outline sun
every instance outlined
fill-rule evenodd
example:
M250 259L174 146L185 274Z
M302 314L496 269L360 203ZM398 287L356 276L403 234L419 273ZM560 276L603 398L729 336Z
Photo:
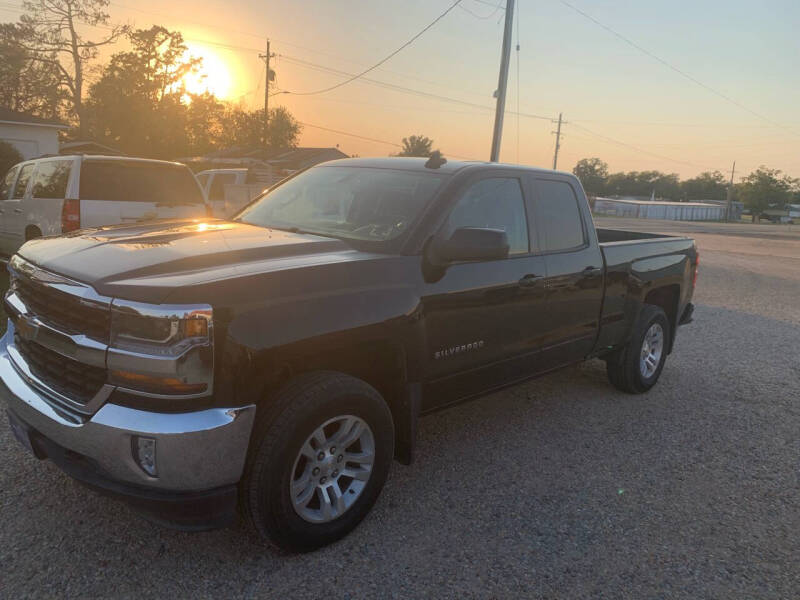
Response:
M187 47L187 57L201 58L202 62L198 70L184 76L183 81L186 91L195 94L211 93L220 99L227 99L231 93L232 83L231 68L214 50L204 46L190 43Z

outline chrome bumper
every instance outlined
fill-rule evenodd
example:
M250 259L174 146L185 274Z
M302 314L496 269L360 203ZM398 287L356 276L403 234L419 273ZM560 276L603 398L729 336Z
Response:
M39 433L62 447L89 458L109 477L118 481L160 490L183 491L206 490L236 483L242 474L255 413L255 405L231 408L217 408L185 413L159 413L140 410L107 403L86 420L71 419L53 406L33 387L10 359L8 346L13 337L13 326L0 341L0 394L5 398L8 408L20 419ZM133 457L132 438L136 435L156 439L158 477L151 477L144 472Z

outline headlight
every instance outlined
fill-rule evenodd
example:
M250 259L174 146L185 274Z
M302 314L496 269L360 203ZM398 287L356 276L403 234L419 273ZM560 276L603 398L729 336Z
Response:
M209 342L211 310L192 309L171 313L162 311L171 309L156 309L158 313L148 312L141 313L141 309L114 305L112 309L111 332L111 346L132 351L142 351L156 354L173 355L180 354L192 346Z
M112 304L111 333L108 354L109 373L111 382L129 391L149 396L168 397L199 395L211 392L213 377L213 329L212 310L210 306L178 305L153 305L115 300Z

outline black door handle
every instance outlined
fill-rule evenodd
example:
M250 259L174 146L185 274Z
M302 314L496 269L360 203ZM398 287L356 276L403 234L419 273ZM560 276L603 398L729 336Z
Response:
M538 282L544 278L543 276L532 274L527 274L520 279L518 283L520 287L533 287L538 284Z

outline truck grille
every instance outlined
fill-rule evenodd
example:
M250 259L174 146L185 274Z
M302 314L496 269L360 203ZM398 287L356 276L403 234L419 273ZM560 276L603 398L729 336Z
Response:
M15 279L16 293L31 312L44 322L61 331L72 335L81 334L101 342L108 343L110 332L110 312L107 307L100 305L94 306L78 297L32 280L22 273L17 273Z
M26 362L31 372L35 377L55 391L79 403L86 403L94 397L106 381L106 370L98 367L87 365L61 355L33 341L28 341L15 334L14 345Z

